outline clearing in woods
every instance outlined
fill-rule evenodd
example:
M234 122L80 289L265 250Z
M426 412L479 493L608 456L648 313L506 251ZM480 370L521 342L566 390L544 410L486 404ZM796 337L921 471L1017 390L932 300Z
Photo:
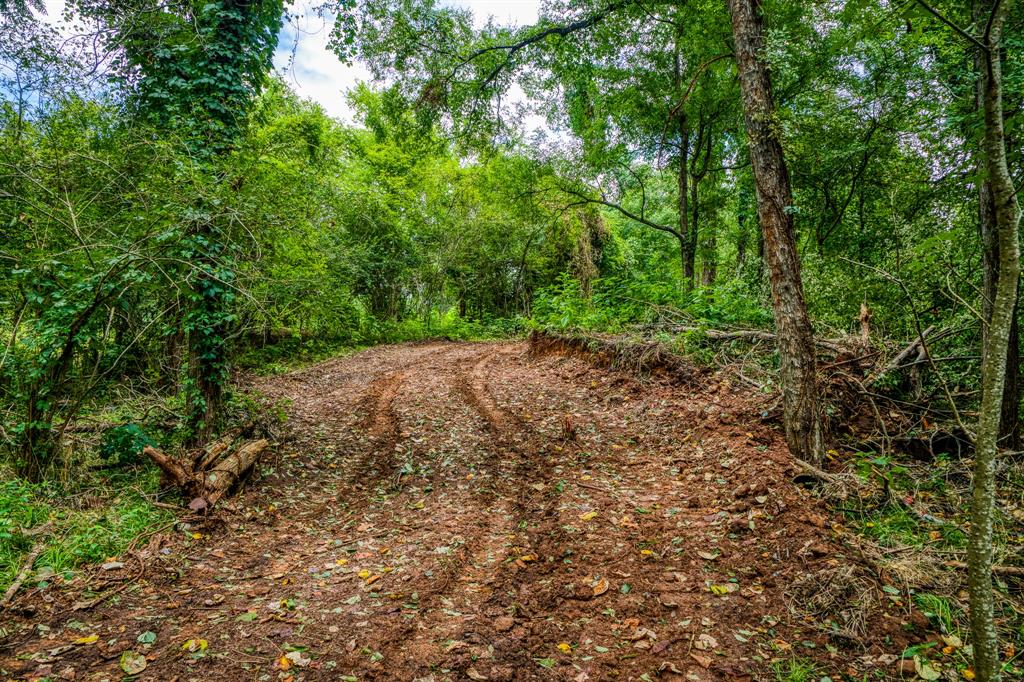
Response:
M145 666L141 680L499 680L774 679L771 661L815 663L820 674L850 673L920 640L921 621L895 600L882 599L867 624L844 600L867 603L876 587L842 543L842 529L808 492L792 484L793 466L779 433L759 420L763 406L721 377L706 376L685 384L655 379L645 382L565 353L530 354L526 344L434 343L381 347L289 374L255 381L255 388L273 400L289 400L287 435L245 493L184 533L167 530L108 570L97 569L43 598L31 592L21 598L0 657L0 668L13 677L90 680L121 678L123 664ZM75 610L74 605L111 589L118 592L93 607Z

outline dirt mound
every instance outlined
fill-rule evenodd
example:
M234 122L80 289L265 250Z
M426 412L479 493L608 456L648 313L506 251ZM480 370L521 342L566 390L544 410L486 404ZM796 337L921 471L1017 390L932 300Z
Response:
M256 385L267 397L290 399L289 435L256 484L214 519L155 539L134 560L29 594L17 603L21 615L4 624L0 668L8 677L92 680L120 676L122 660L147 662L140 679L447 680L772 679L772 661L814 660L823 674L854 674L901 650L918 624L902 605L881 596L876 581L843 550L843 528L792 482L791 462L779 434L764 424L741 390L724 380L693 373L684 388L675 381L640 383L628 374L595 367L587 358L514 344L433 344L378 348ZM74 603L111 585L123 585L118 594L88 610L73 611Z

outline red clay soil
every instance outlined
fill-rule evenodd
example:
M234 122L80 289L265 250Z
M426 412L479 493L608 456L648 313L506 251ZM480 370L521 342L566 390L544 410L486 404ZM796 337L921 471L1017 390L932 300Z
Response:
M121 558L124 567L93 570L67 584L22 595L0 641L0 678L98 680L123 678L122 663L147 664L136 680L189 680L754 680L775 679L772 663L810 660L834 679L893 675L892 655L923 638L920 620L896 599L884 599L842 542L843 530L809 492L791 483L794 468L777 429L762 423L752 398L723 378L709 376L689 385L635 378L566 354L531 355L526 344L431 344L380 347L292 374L257 380L254 387L272 400L288 399L288 434L246 492L208 518L153 536L146 547ZM97 595L109 597L94 606L74 610Z

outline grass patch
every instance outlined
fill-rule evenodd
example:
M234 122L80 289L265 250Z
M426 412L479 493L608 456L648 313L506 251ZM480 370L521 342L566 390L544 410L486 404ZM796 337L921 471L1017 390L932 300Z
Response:
M79 566L104 560L120 554L143 532L171 519L171 514L152 505L147 497L156 493L159 483L159 472L149 467L140 467L125 471L84 474L81 482L71 488L54 484L33 485L17 480L0 481L0 592L6 590L21 569L28 554L36 543L43 542L44 548L35 563L36 575L29 578L29 584L57 574L68 580ZM28 537L21 531L40 527L49 524L48 531Z
M811 661L799 658L793 658L783 661L778 661L772 664L772 669L776 682L816 682L820 679L819 668Z

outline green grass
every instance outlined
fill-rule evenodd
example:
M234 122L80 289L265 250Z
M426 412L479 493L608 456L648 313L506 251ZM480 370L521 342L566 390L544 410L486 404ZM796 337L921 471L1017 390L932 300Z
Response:
M56 485L32 485L16 480L0 481L0 592L6 590L23 566L27 555L36 543L42 542L45 546L35 563L36 576L62 575L69 578L80 565L98 562L120 554L142 533L172 518L168 512L154 507L145 496L155 492L159 483L159 473L149 468L139 468L124 472L84 475L83 480L72 488ZM29 537L21 531L36 528L49 523L48 531ZM30 576L28 585L37 578Z
M779 661L772 664L772 670L775 676L776 682L817 682L820 678L820 672L818 667L811 661L798 658L794 658L783 661Z
M918 593L914 598L917 605L925 615L937 625L943 633L954 633L956 629L955 623L956 611L948 599L931 593Z

